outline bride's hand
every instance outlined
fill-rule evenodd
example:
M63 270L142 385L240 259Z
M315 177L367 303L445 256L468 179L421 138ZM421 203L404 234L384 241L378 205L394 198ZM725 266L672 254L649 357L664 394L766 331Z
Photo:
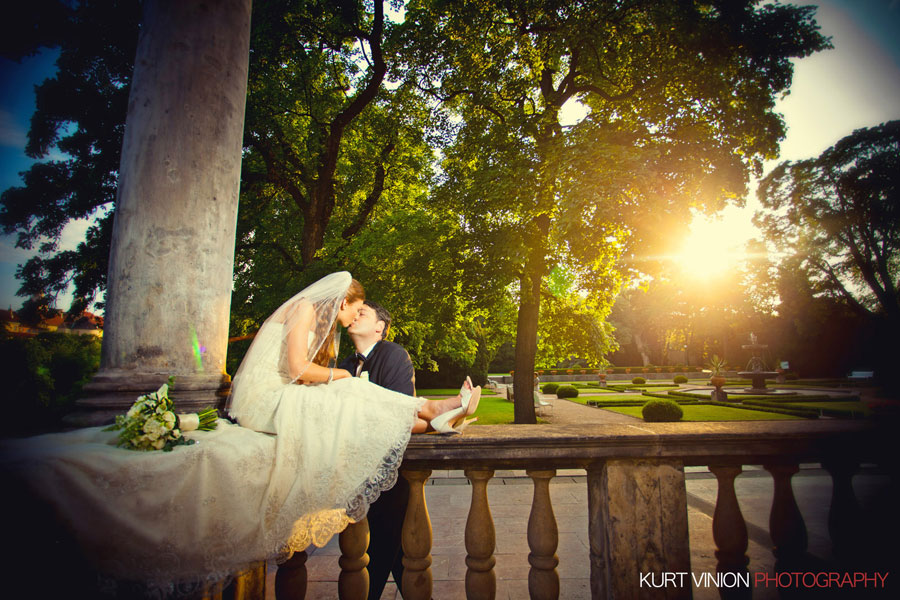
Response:
M334 368L333 373L334 373L333 377L333 381L340 379L351 377L350 372L344 369Z

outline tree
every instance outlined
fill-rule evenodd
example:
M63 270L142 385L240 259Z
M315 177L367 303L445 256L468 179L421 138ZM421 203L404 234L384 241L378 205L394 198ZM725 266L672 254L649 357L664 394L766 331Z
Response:
M431 111L411 86L387 85L392 56L396 53L395 25L385 18L382 2L327 2L323 0L259 0L253 7L250 73L232 311L232 333L239 337L253 332L264 317L287 296L328 271L350 268L374 291L385 289L398 319L400 340L420 349L420 364L429 367L436 352L463 357L472 349L472 339L460 331L460 303L454 301L462 263L455 238L459 226L440 209L423 210L432 156L425 130ZM37 163L25 177L25 186L5 191L0 220L7 232L19 231L19 245L41 252L20 268L21 294L35 296L26 308L36 315L53 303L57 294L76 282L74 311L101 296L105 286L118 165L140 14L139 3L96 0L68 7L70 3L39 2L22 18L24 35L4 38L4 50L17 58L43 44L62 46L58 75L40 86L29 146L34 156L51 157L56 150L68 153L63 159ZM59 235L70 220L92 215L100 217L76 251L58 252ZM422 256L438 257L432 270L407 269L399 262L402 256L418 267ZM357 258L379 250L381 257L376 272ZM439 284L423 284L425 276L444 277ZM391 274L412 271L399 283ZM429 302L426 295L436 289L443 293ZM432 321L447 327L425 326Z
M765 210L755 215L755 221L773 246L809 273L814 295L828 296L844 303L860 315L882 315L894 333L900 331L900 174L900 121L892 121L875 127L858 129L814 159L781 163L760 184L757 194Z
M407 61L419 87L442 105L450 116L440 194L459 211L467 230L485 232L485 241L472 249L496 257L493 265L518 286L515 397L529 399L544 279L557 263L576 273L580 289L610 302L619 283L616 258L651 249L660 229L686 216L685 205L716 207L743 194L750 169L759 171L762 159L774 156L784 125L773 111L775 96L789 87L792 71L790 60L828 46L811 19L812 9L775 5L755 6L757 2L664 3L528 1L496 2L416 2L407 7L406 26L421 42L408 47ZM589 114L573 126L562 120L563 106L580 101ZM515 407L516 423L535 423L533 404L523 399Z
M464 304L459 301L459 224L440 206L427 206L426 198L433 157L426 131L432 113L415 89L390 78L397 46L396 25L384 16L383 3L377 1L370 13L361 2L342 3L281 1L255 4L251 61L232 314L232 334L237 337L251 334L268 314L290 294L328 272L347 269L365 284L368 294L388 307L395 319L395 339L408 347L417 368L434 368L434 356L471 356L475 348L459 317Z
M112 0L96 0L77 3L73 9L63 2L39 2L31 6L33 27L23 27L6 55L17 59L45 45L59 46L58 73L36 87L36 111L32 118L25 153L38 161L24 175L24 186L7 188L0 197L0 223L5 234L18 233L17 246L29 250L37 250L37 254L18 268L17 277L23 282L18 294L31 297L25 308L30 311L45 310L74 282L73 314L81 311L105 289L117 175L140 16L140 3ZM97 217L76 250L59 251L59 238L70 220Z
M298 271L312 263L325 240L326 232L339 200L347 204L365 186L364 201L357 202L355 219L343 230L347 238L363 225L383 191L390 156L399 142L401 124L391 120L382 96L380 119L371 115L366 134L376 134L364 141L363 153L366 162L356 167L369 178L341 171L339 160L346 157L349 145L354 143L350 127L367 111L377 107L388 67L385 55L385 23L383 3L376 0L372 14L367 13L362 2L341 2L277 0L255 6L245 140L248 150L242 175L244 195L255 194L264 209L274 200L295 213L294 225L299 231L299 254L282 247L289 266ZM247 240L245 230L241 245L255 248L271 241ZM246 203L254 214L257 205Z

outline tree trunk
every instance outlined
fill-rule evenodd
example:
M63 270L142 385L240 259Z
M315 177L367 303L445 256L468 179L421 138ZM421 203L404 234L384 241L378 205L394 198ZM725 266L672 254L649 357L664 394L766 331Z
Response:
M514 383L514 424L536 424L536 418L533 399L533 379L536 349L537 328L539 315L539 296L533 292L536 287L539 291L540 279L526 274L520 278L520 292L522 298L518 314L515 356Z
M641 356L643 366L647 366L651 363L649 351L640 334L638 333L633 333L633 338L637 349Z
M546 268L544 261L544 246L550 222L546 215L539 215L535 220L525 244L531 248L523 274L520 279L520 306L518 314L515 355L514 384L514 424L536 424L533 396L535 360L541 284Z

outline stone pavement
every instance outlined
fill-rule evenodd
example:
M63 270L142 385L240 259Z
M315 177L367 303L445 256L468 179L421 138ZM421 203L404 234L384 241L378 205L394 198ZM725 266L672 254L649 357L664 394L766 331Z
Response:
M464 599L465 562L464 531L472 490L461 471L435 471L426 487L426 501L433 528L432 567L434 600ZM497 471L488 488L489 503L495 526L497 543L496 554L497 599L518 600L528 598L527 526L533 490L530 480L523 471ZM559 531L559 556L560 599L590 599L588 521L586 475L583 469L560 470L551 482L551 497ZM768 530L769 513L772 503L772 479L761 467L747 466L736 481L736 489L749 534L749 571L774 573ZM717 490L715 477L704 467L686 467L692 573L699 577L703 573L715 574L715 548L712 536L712 520ZM830 558L827 516L831 495L831 477L815 465L801 465L801 471L793 479L795 495L807 526L810 552L822 558ZM312 553L308 561L309 584L307 596L310 600L338 598L337 589L339 548L336 536L327 546ZM546 419L555 423L576 422L596 422L599 429L607 422L626 420L637 423L641 420L553 398L554 409L547 412ZM854 488L864 510L877 502L888 478L869 468L854 478ZM694 598L711 599L720 597L715 587L694 587ZM777 598L775 589L755 588L753 598ZM399 600L394 583L389 583L381 600ZM274 598L274 573L269 573L269 597Z

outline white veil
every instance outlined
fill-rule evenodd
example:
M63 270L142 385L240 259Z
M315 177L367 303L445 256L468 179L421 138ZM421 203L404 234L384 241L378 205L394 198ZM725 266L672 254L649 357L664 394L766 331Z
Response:
M309 333L308 360L312 361L331 332L338 314L341 302L346 296L352 280L350 272L342 271L325 276L292 297L267 318L255 337L235 375L226 407L228 414L239 420L247 413L253 413L255 401L268 393L301 377L302 372L295 378L291 378L287 361L287 336L297 324L306 306L312 305L316 315ZM334 356L337 356L338 337L337 332L334 339Z

